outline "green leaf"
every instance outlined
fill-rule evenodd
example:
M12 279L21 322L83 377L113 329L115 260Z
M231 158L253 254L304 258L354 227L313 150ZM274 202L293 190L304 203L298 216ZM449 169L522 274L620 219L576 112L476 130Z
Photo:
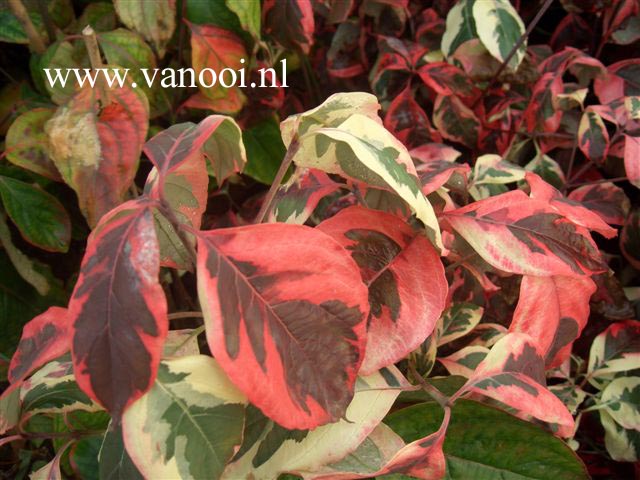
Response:
M40 295L45 295L49 292L50 286L46 277L36 269L34 260L33 261L13 244L10 231L5 219L4 215L0 212L0 245L2 245L16 270L22 278L35 288Z
M112 425L103 438L98 457L99 465L99 478L102 480L141 480L144 478L139 471L129 456L125 448L123 440L121 426Z
M567 445L557 438L534 425L518 419L500 410L469 400L457 400L452 410L451 419L444 444L444 450L447 461L447 479L502 480L548 479L555 478L566 480L589 479L585 467ZM415 405L392 413L384 421L407 442L411 442L437 430L443 418L443 409L437 404L432 402Z
M227 4L227 0L209 0L207 1L188 1L186 4L186 17L189 22L200 24L214 25L234 32L240 35L243 31L238 15L233 12Z
M279 167L284 157L286 150L282 141L279 127L276 121L272 119L267 119L243 131L242 138L246 149L247 161L245 168L244 173L259 181L268 185L272 183Z
M99 474L98 453L100 449L101 441L100 437L90 437L81 439L75 443L70 452L70 461L74 470L78 475L78 477L84 480L99 480Z
M55 110L47 108L36 108L20 115L11 125L6 136L6 156L11 163L44 176L53 180L61 180L59 173L49 156L46 148L47 142L44 125L52 116Z
M260 39L261 17L261 11L260 0L244 0L241 2L234 0L225 0L226 6L237 15L238 18L243 29L251 34L254 39Z
M64 252L68 251L71 235L71 223L68 215L62 204L54 197L36 186L4 176L0 176L0 196L7 214L16 225L25 240L45 250L56 252Z
M125 26L138 32L148 41L152 43L161 60L164 56L167 45L173 35L176 25L176 2L171 0L155 0L151 2L143 0L114 0L114 4L117 15Z
M98 41L101 49L104 53L108 64L130 69L130 75L139 88L143 90L149 101L150 113L152 118L166 113L172 106L167 89L161 87L158 81L150 88L141 69L148 69L147 74L151 77L156 66L156 59L152 50L139 34L125 29L120 28L115 30L98 34Z

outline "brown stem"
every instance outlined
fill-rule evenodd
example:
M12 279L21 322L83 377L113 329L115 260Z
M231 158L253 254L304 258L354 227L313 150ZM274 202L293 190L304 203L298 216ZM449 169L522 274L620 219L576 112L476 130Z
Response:
M11 10L23 27L28 38L30 47L35 53L42 54L46 49L46 44L36 29L28 14L28 13L21 0L9 0L9 6Z
M255 219L254 223L258 224L263 222L267 214L272 203L278 188L280 185L293 159L299 148L299 144L297 138L294 138L290 144L288 149L271 186L267 194L259 212Z
M83 36L85 44L89 57L91 65L93 69L99 69L103 66L97 39L95 32L91 26L87 25L82 31Z
M48 6L48 2L45 0L38 0L37 4L38 10L42 18L47 32L48 38L49 43L56 41L56 30L55 25L53 21L49 12Z
M577 151L578 145L578 137L576 133L573 144L568 167L566 178L570 181L573 170ZM570 182L566 182L562 189L565 193L567 189Z
M494 75L484 91L485 92L489 91L493 85L497 82L499 77L502 72L533 30L540 20L553 1L554 0L546 0L545 2L528 26L526 30L513 47ZM472 109L475 108L484 95L480 95L472 105Z
M192 312L179 312L169 313L168 316L169 320L172 320L188 318L204 318L202 312L194 311L190 311Z
M435 387L427 382L417 371L413 365L409 365L409 368L412 374L420 384L423 390L427 393L439 404L444 408L448 406L450 401L448 397L443 394Z

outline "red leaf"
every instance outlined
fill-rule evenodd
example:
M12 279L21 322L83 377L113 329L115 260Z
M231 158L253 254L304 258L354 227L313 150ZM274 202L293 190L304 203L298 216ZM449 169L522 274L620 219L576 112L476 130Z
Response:
M624 162L626 174L631 183L638 188L640 188L640 137L637 137L626 134L624 136Z
M343 210L333 217L321 223L317 228L331 236L349 251L360 268L363 280L369 289L370 312L367 339L367 346L361 372L366 375L400 360L414 350L431 334L440 315L444 309L448 289L443 267L438 254L425 236L416 233L404 222L394 215L355 206Z
M434 91L437 95L457 95L461 97L470 97L474 92L474 87L464 72L460 69L446 62L436 62L426 64L419 68L417 72L424 83Z
M233 383L266 415L287 429L307 429L342 418L352 397L356 376L364 355L366 319L368 313L367 290L360 278L358 267L345 250L327 235L318 230L299 225L277 224L262 224L200 233L198 240L198 290L207 329L207 339L212 352Z
M571 201L578 202L586 208L596 213L608 224L622 225L629 212L630 202L623 189L609 182L582 186L571 192L568 197Z
M426 113L414 99L414 95L410 87L407 87L398 95L394 99L390 104L384 120L384 126L389 130L408 148L414 147L431 142L440 142L441 138L438 132L433 129Z
M50 361L68 352L71 346L70 328L67 309L59 307L50 307L47 311L35 317L24 326L22 335L16 351L12 357L7 375L9 382L13 384L21 382L35 370Z
M531 198L548 203L551 208L569 220L576 225L598 232L606 238L614 238L617 234L617 230L611 227L596 213L564 197L559 191L532 172L527 172L525 178L531 189Z
M246 67L247 53L244 44L240 38L232 32L215 26L194 24L188 23L191 30L192 64L197 78L205 80L205 84L199 81L199 94L188 100L185 106L196 108L205 108L224 113L234 113L241 109L244 99L238 87L240 81L238 71ZM228 71L233 71L237 77L230 75ZM211 71L216 73L215 83ZM231 82L233 78L237 78L237 82ZM235 84L227 88L223 84L227 85Z
M558 436L567 437L574 435L574 419L562 401L545 387L544 360L532 338L522 333L509 333L497 342L476 369L473 375L456 396L471 393L480 394L498 401L516 410L516 415L526 419L530 416L553 425Z
M510 328L510 332L517 332L529 334L537 345L538 349L544 356L547 368L557 367L570 357L572 341L578 338L589 317L589 301L596 288L595 284L589 277L566 277L562 276L546 277L536 277L524 275L520 289L520 296Z
M526 110L525 109L524 117L528 131L540 130L544 132L555 132L559 127L562 114L557 105L557 95L563 93L563 87L562 76L555 72L544 73L534 86L530 101Z
M640 80L640 58L632 58L617 62L607 67L607 74L597 78L594 83L594 91L598 98L602 104L608 104L615 100L625 96L635 96L640 95Z
M596 246L585 229L573 223L549 206L548 202L530 198L522 191L516 190L479 201L456 210L444 213L448 222L478 253L482 258L496 268L507 272L540 276L588 274L603 272L607 269Z
M438 95L435 101L433 119L434 124L443 137L453 141L458 142L470 148L475 148L478 141L478 135L481 129L481 124L475 113L468 107L455 95Z
M151 386L156 376L163 344L168 328L166 299L158 281L159 267L159 249L153 222L153 216L149 205L141 200L127 202L104 217L89 237L78 280L69 305L69 315L73 325L72 355L76 379L81 389L89 396L105 407L115 418L119 418L128 405L144 394Z
M315 25L312 5L309 0L265 0L263 4L262 9L264 28L264 32L271 36L279 43L286 48L296 50L300 49L303 53L308 54L314 39L313 34L315 29Z
M66 183L76 191L81 209L90 226L95 226L100 218L123 201L137 171L141 149L147 134L149 113L148 103L143 93L129 87L107 89L96 86L96 88L84 88L59 110L47 124L47 131L49 135L49 151Z

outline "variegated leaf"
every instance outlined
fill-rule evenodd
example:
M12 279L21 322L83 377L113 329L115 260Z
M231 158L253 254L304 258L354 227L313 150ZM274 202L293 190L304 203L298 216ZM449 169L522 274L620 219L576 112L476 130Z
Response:
M468 393L476 393L493 399L516 410L516 415L526 419L532 417L549 424L558 436L565 437L573 436L574 424L573 417L562 402L545 387L544 360L535 343L528 335L520 333L509 333L495 344L485 358L478 366L458 395Z
M245 98L235 81L231 82L230 77L229 72L235 73L247 66L243 63L248 57L244 43L241 38L232 31L212 25L200 25L193 23L188 23L191 33L191 53L193 69L198 77L206 81L199 83L199 93L190 98L184 105L188 107L206 109L229 114L237 112L242 108ZM229 87L227 88L223 85L224 81ZM217 75L214 82L213 74Z
M262 415L256 408L247 418L243 443L233 462L226 469L223 478L227 480L251 479L256 480L271 480L285 472L295 472L303 475L307 472L313 472L326 465L340 461L346 454L355 450L367 437L382 420L393 404L402 389L406 388L410 385L393 365L366 377L358 377L355 394L343 418L337 422L319 427L313 430L286 430ZM252 411L250 406L248 412Z
M617 424L628 430L633 430L640 431L640 377L619 377L610 382L602 392L601 401L602 405L606 405L606 409Z
M321 223L318 228L332 237L348 250L358 265L363 279L368 288L369 303L371 308L367 331L367 347L361 370L365 375L397 362L419 346L433 331L436 322L445 306L448 289L443 267L438 254L423 234L414 232L405 222L390 214L355 206L343 210L333 217Z
M161 362L154 386L128 409L122 419L123 437L127 452L145 478L199 478L219 479L226 464L231 459L242 440L246 398L229 380L213 358L202 355L194 355Z
M623 189L610 182L589 185L585 185L574 190L569 194L568 199L579 203L586 208L598 214L606 223L616 225L623 225L629 213L630 207L630 201Z
M30 480L63 480L60 464L63 455L72 444L74 440L70 440L60 448L59 448L53 460L41 468L30 475Z
M208 177L205 156L209 158L220 184L230 173L240 170L246 162L246 156L239 128L232 118L219 115L210 115L196 125L190 122L174 125L153 137L145 145L144 152L154 165L145 185L145 191L153 198L164 201L180 221L195 229L199 229L207 201ZM161 265L185 269L190 267L191 261L186 247L181 242L169 221L159 212L154 211L155 223L161 250Z
M606 409L599 409L600 419L605 431L605 446L609 454L613 460L621 462L637 462L640 458L640 432L637 430L629 430L624 428L617 423Z
M273 205L270 210L268 218L270 222L279 222L299 224L304 224L312 214L319 203L323 198L339 190L340 186L329 178L324 172L314 169L298 168L286 183L279 187L273 201Z
M105 88L103 84L92 88L87 85L56 111L55 115L46 123L45 129L47 133L49 154L64 180L77 194L81 210L91 227L95 226L103 215L123 202L136 173L141 150L147 133L149 117L149 108L147 99L143 92L128 85L121 88Z
M32 319L24 328L20 341L10 363L7 378L13 384L21 382L37 369L50 361L67 353L71 347L71 332L67 309L58 307L50 307L48 310Z
M158 279L160 265L158 243L153 224L153 217L149 202L142 198L140 200L127 202L105 216L89 237L79 276L69 304L69 316L73 325L72 354L77 382L83 391L106 408L115 418L119 418L127 406L144 394L154 381L168 328L166 300Z
M91 400L77 385L73 371L73 364L69 361L54 361L49 363L24 382L20 392L22 407L22 417L30 416L41 413L64 413L76 410L95 412L102 410L100 406Z
M626 218L620 237L620 245L622 253L632 266L633 266L640 271L640 209L634 209Z
M47 146L47 140L44 127L55 111L49 108L37 108L23 113L14 120L6 134L5 144L6 148L6 158L12 163L56 181L60 180L60 174L49 157Z
M609 135L602 119L598 113L592 109L588 107L582 115L578 129L578 146L583 153L588 159L598 163L603 162L606 158L609 147Z
M294 149L293 160L298 166L318 169L328 173L341 175L372 187L385 189L394 192L405 201L416 215L424 224L430 238L437 248L443 249L438 222L433 209L422 193L416 171L410 156L404 145L382 126L376 113L379 107L376 100L370 94L356 93L333 95L317 108L290 118L281 124L283 140L288 147Z
M525 31L524 25L517 12L508 0L475 0L473 2L472 12L479 39L495 59L504 62L511 51ZM512 71L516 71L526 52L526 41L519 47L515 54L509 61L508 66Z
M606 267L597 248L586 230L570 221L549 206L548 202L529 198L524 192L516 190L473 203L467 206L444 213L448 222L473 248L482 258L496 268L513 273L538 276L589 274L605 271Z
M546 366L550 368L557 367L570 357L573 342L581 333L586 324L589 317L589 299L596 290L596 284L588 277L568 277L564 276L536 277L525 275L520 286L520 295L509 331L525 333L531 336L536 343L540 352L544 355Z
M470 303L463 302L459 303L455 303L448 308L442 315L443 327L443 331L437 342L438 346L441 346L452 341L464 336L473 330L480 321L484 311L483 307Z
M473 8L474 0L462 0L455 3L447 14L445 31L442 37L441 50L445 57L450 58L461 45L470 40L477 39L478 35L473 14Z
M496 194L507 192L506 188L497 187L522 180L525 176L525 169L502 159L499 155L491 154L486 154L477 158L473 168L471 180L469 188L469 192L475 200L480 200Z
M303 479L312 480L327 478L336 479L344 478L351 474L362 475L372 475L388 463L395 453L405 446L404 440L390 428L381 422L358 447L355 451L349 454L341 460L309 473L303 473Z
M606 238L612 238L617 235L617 231L604 222L601 217L591 210L564 197L559 191L532 172L527 172L526 176L526 180L530 187L530 197L539 201L547 202L552 209L566 218L576 225L591 230L598 232Z
M204 232L198 236L198 293L205 317L208 343L215 357L234 383L264 413L284 427L292 429L312 428L341 418L352 397L354 382L364 356L366 321L369 310L366 287L362 282L357 264L343 248L327 234L305 226L285 224L262 224Z
M622 322L618 322L611 325L594 339L591 347L587 372L590 383L598 388L602 388L617 373L640 368L640 321L629 320Z
M458 351L446 357L438 358L438 361L448 370L451 375L458 375L468 378L472 376L474 371L477 367L485 358L489 352L489 348L478 345L474 345L464 347Z
M476 114L455 95L437 95L434 105L433 122L435 126L442 135L449 140L460 143L471 149L476 148L479 132L481 128L481 124Z

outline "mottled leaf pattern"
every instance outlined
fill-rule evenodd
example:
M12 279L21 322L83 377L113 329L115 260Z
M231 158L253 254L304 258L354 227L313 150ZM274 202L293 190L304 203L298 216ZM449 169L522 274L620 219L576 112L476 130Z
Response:
M587 322L589 315L589 299L596 289L595 283L589 277L568 277L564 276L536 277L525 275L522 280L520 291L520 296L509 331L514 332L521 332L530 335L537 344L539 350L545 357L545 364L550 368L559 366L570 357L572 342L579 336Z
M200 93L188 100L185 106L208 109L223 113L234 113L240 110L244 102L244 95L231 79L230 71L237 75L237 70L245 68L241 60L246 60L247 56L245 47L241 39L233 32L216 26L208 25L189 24L191 31L192 64L198 78L203 70L207 69L202 76L206 81L205 85L199 84ZM229 88L225 88L221 82L221 77ZM218 76L214 83L212 71Z
M631 320L612 324L594 339L590 350L588 366L588 376L590 383L597 387L602 387L604 382L608 381L617 373L638 368L640 360L640 322Z
M368 374L398 361L415 349L432 333L436 322L445 306L447 287L444 270L438 254L423 234L415 232L399 218L392 215L355 206L343 210L333 217L321 223L317 228L331 236L347 249L360 268L363 280L369 289L370 316L368 324L367 347L361 371Z
M126 26L139 32L144 38L152 43L160 58L164 56L167 44L171 38L175 29L176 4L176 0L155 0L151 2L143 0L114 0L114 6L119 18Z
M119 418L127 407L150 388L156 375L164 340L168 327L166 299L158 281L159 267L159 248L153 224L153 216L148 204L141 200L127 202L104 217L89 238L79 277L69 304L69 316L73 324L72 354L77 382L85 393L105 407L115 418Z
M530 416L550 424L559 436L565 437L573 435L574 422L573 418L562 402L545 387L544 368L544 360L532 338L523 333L510 333L496 343L460 392L471 392L492 398L516 410L518 416L526 418Z
M374 187L390 190L404 200L425 225L429 236L437 248L442 248L439 226L432 207L421 192L416 170L407 149L383 127L376 113L379 106L372 95L359 93L333 95L317 108L288 119L282 125L283 139L289 148L295 148L293 161L300 166L319 169L329 173L339 174Z
M149 109L146 97L142 91L127 86L113 89L84 87L68 103L60 107L46 125L50 156L67 184L76 191L81 209L91 227L95 226L103 215L123 201L137 170L140 154L148 128Z
M576 225L551 208L547 202L530 198L524 192L516 190L486 199L447 213L446 218L452 226L478 253L483 259L495 267L508 272L539 276L588 274L605 271L606 267L601 259L598 251L586 230L582 227Z
M246 398L234 387L214 359L203 355L194 355L161 362L154 386L128 409L122 420L123 437L127 452L145 478L220 478L225 465L232 457L242 438Z
M340 186L329 178L327 174L319 170L301 168L296 170L289 180L278 189L274 198L273 205L269 213L269 221L300 224L304 224L323 198L339 190Z
M340 421L319 427L310 431L304 430L285 430L262 415L253 407L249 407L245 427L243 444L234 460L226 469L223 479L232 480L251 476L256 480L270 480L285 472L297 472L306 478L323 466L339 461L348 453L356 449L382 420L393 404L402 389L407 387L408 383L395 366L383 369L371 375L358 377L355 387L355 394L344 416Z
M361 281L357 264L339 244L322 232L304 226L284 224L264 224L205 232L198 236L198 290L207 328L207 340L215 357L234 383L265 414L284 427L292 429L312 428L342 417L352 397L356 374L364 356L366 317L368 313L367 289Z
M14 384L22 381L37 369L46 363L68 352L71 346L71 339L70 324L67 310L60 307L50 307L47 311L35 317L24 327L21 338L15 353L11 360L7 376L9 381Z

